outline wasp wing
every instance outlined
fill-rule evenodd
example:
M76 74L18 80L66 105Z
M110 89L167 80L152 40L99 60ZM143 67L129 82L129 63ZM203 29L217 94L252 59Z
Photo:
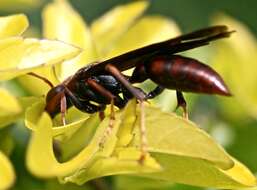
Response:
M137 64L142 62L146 58L150 56L156 55L163 52L170 54L181 52L198 47L206 45L210 42L222 38L229 37L233 31L228 31L227 26L219 25L202 29L183 35L168 40L153 44L137 49L131 51L110 59L104 61L94 65L88 69L84 76L89 75L95 75L100 74L105 71L105 66L108 64L112 64L121 71L123 71L135 67Z

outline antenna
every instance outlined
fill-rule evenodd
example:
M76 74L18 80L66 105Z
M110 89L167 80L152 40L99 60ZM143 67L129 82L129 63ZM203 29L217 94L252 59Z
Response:
M52 88L55 86L47 79L46 78L39 75L35 73L31 72L27 73L27 74L40 79L44 81L46 83Z

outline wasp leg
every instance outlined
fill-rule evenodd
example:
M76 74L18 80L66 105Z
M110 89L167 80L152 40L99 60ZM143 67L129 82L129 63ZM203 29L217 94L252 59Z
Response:
M186 102L181 91L176 91L177 101L177 105L176 109L179 109L177 108L182 107L183 111L183 117L187 119L188 119L188 115L187 106Z
M145 98L147 100L148 99L152 99L159 95L163 92L165 88L161 86L157 86L156 88L148 93Z
M110 64L109 64L107 65L106 65L105 69L110 73L126 87L128 91L130 91L131 94L139 100L141 110L140 115L140 126L141 144L141 157L139 158L139 162L142 163L143 163L148 153L147 148L147 141L146 134L145 121L144 104L145 94L140 90L139 90L131 85L131 84L116 67Z
M116 96L114 95L109 91L99 84L94 80L92 79L88 79L86 82L88 85L99 93L106 98L107 98L111 105L110 119L110 123L109 124L110 128L113 128L113 124L115 119L114 104L114 100L116 99Z
M101 106L97 106L93 104L92 105L89 101L81 100L74 95L68 88L65 88L65 94L66 92L73 105L78 109L84 112L89 113L94 113L99 111L103 109L102 108Z
M115 119L115 115L114 106L115 105L120 108L123 108L125 105L127 101L123 100L119 95L115 95L111 92L95 81L96 80L91 79L87 79L86 83L93 89L103 96L103 97L107 98L107 99L111 105L110 122L110 128L113 128L113 124Z
M143 101L145 98L145 94L141 91L131 85L131 84L116 67L110 64L109 64L107 65L106 65L105 69L109 72L118 80L125 86L123 87L126 87L131 93L135 97L140 101Z
M109 136L114 126L115 116L114 103L117 98L118 100L118 97L114 95L109 91L95 81L96 80L91 79L87 79L86 83L92 88L103 96L109 100L110 104L110 117L109 126L106 130L106 135L105 133L104 137L100 143L100 147L101 146L104 144L106 136Z
M65 93L62 93L61 98L60 110L61 114L61 120L63 125L66 125L65 114L66 114L67 106L67 102L66 98Z
M105 115L104 111L106 107L103 103L101 106L100 104L101 110L99 112L99 117L101 121L104 120L105 116Z

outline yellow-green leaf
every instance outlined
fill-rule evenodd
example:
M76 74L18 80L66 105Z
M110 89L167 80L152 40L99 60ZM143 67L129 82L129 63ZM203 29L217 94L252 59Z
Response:
M242 119L246 116L250 115L256 118L257 116L257 92L256 88L257 76L257 43L256 39L244 25L238 21L237 21L232 18L225 15L219 15L215 17L213 23L218 24L224 24L228 26L231 30L235 30L236 32L232 34L230 38L217 43L216 54L214 54L212 59L214 66L217 70L224 78L232 92L234 98L224 99L218 101L222 103L224 109L222 109L223 113L232 118Z
M94 162L90 162L90 167L80 169L73 174L61 179L65 182L73 182L78 184L82 184L89 180L102 176L125 174L138 175L152 178L199 186L223 188L231 188L250 187L256 185L255 178L247 168L237 161L232 158L217 144L205 133L192 123L172 114L162 112L155 108L150 107L146 107L146 123L147 129L148 149L153 157L150 157L146 164L139 166L138 161L141 153L138 149L139 145L139 139L138 124L134 125L135 130L129 128L136 117L122 117L124 121L120 126L118 134L118 139L125 139L124 143L117 143L115 150L109 157L95 157ZM135 138L124 138L125 132L130 133L135 133ZM124 111L124 114L131 114L133 109L132 107ZM160 165L162 169L157 172ZM127 127L122 130L121 127ZM130 106L134 106L133 102ZM150 172L150 174L144 174Z
M60 125L61 119L61 118L57 116L54 120L56 124L53 128L53 138L58 136L59 141L61 139L65 140L69 139L72 135L74 133L84 124L89 117L89 115L73 109L69 109L67 114L65 118L67 123L68 124L64 126ZM41 98L42 99L40 99L29 106L25 113L25 124L31 131L37 130L37 124L41 116L44 111L45 105L45 100Z
M93 159L95 155L100 149L99 145L103 140L105 136L107 142L109 138L111 143L113 138L104 135L109 122L108 118L102 121L100 125L98 126L96 131L94 135L88 145L80 152L74 157L70 160L62 163L59 163L55 157L53 151L53 141L54 131L52 128L52 124L51 120L47 114L43 113L37 125L37 130L34 131L31 139L29 145L27 152L26 161L28 168L34 175L42 177L46 177L63 176L68 175L74 172L89 163ZM104 149L105 151L102 150L101 152L106 153L106 152L111 152L110 147L108 149ZM114 128L117 128L119 122L116 122ZM98 115L94 115L93 117L98 117ZM39 157L38 155L42 155Z
M17 36L23 33L27 28L29 24L27 17L23 14L18 14L9 16L1 17L0 18L0 39L13 36Z
M0 190L10 189L9 188L11 187L15 180L15 175L14 170L11 163L10 162L6 156L0 151Z
M38 101L39 98L33 97L18 97L16 98L9 94L10 93L3 89L0 89L0 93L2 98L1 100L2 100L0 107L1 108L0 119L0 128L6 126L11 123L14 122L23 116L24 113L27 108L28 107L35 102ZM6 108L9 110L8 112L6 109Z
M49 39L57 39L77 46L84 49L86 51L82 57L75 60L71 62L65 62L60 66L62 79L65 79L66 77L71 75L84 65L93 61L96 59L96 53L95 48L92 41L91 36L90 30L87 25L83 20L81 16L76 12L66 0L56 0L55 2L47 5L43 11L43 28L44 36Z
M114 185L115 189L124 190L132 189L135 190L144 190L148 189L155 190L165 190L172 187L173 183L171 182L160 180L156 180L142 177L128 176L116 176L114 179Z
M21 113L22 109L20 105L19 104L18 100L10 94L7 90L0 88L0 111L1 109L0 116L0 128L5 126L11 123L12 122L16 119L17 119L17 115Z
M101 57L105 55L109 52L113 45L130 27L136 20L144 11L147 7L148 3L147 1L135 1L133 2L125 5L121 5L113 9L98 19L93 22L92 27L92 35L93 35L98 52Z
M85 118L83 123L80 123L80 124L79 128L71 126L78 122L71 123L70 128L70 130L64 129L69 126L62 127L63 131L57 130L60 128L54 127L55 131L62 132L61 136L62 140L60 144L60 148L62 153L61 159L63 160L67 160L73 157L78 153L83 150L83 148L87 146L90 142L96 131L96 130L100 123L100 120L98 116L92 116L88 118ZM71 130L76 132L72 133L70 132ZM67 138L63 138L64 135ZM80 121L83 119L79 120Z
M109 157L102 157L96 158L94 162L90 164L89 168L82 168L77 172L70 176L65 177L61 180L64 182L72 182L80 185L86 182L95 178L112 175L128 174L132 174L137 175L141 173L151 173L156 172L162 170L162 169L158 162L154 159L148 155L145 159L143 163L140 163L139 160L141 155L140 151L133 148L122 148L116 152L116 154Z
M153 153L153 157L158 161L163 168L163 172L141 175L141 176L153 178L153 179L173 181L173 182L187 184L197 186L210 187L224 189L237 189L245 187L252 187L257 185L255 176L242 164L235 160L234 161L234 165L231 169L225 170L220 169L219 167L215 166L209 162L193 158L187 157L182 157L170 154L171 155L159 153Z
M73 46L63 43L59 41L41 40L30 38L25 39L20 37L14 37L6 39L0 41L0 57L1 61L0 66L0 80L7 80L26 73L32 71L41 67L50 66L64 61L65 60L72 58L77 55L80 51L79 49Z
M160 171L161 167L156 161L156 160L149 155L147 155L143 163L140 163L139 161L143 153L137 148L131 147L125 148L131 140L131 137L126 139L121 140L120 136L125 136L127 131L128 135L132 131L136 116L135 111L136 105L136 101L134 100L129 102L125 108L121 112L121 114L115 116L115 123L120 120L122 121L119 125L117 136L115 131L110 135L109 141L104 144L103 150L96 153L95 158L90 163L83 167L82 167L71 175L61 178L65 182L73 182L78 184L82 184L89 180L103 176L122 174L136 174L141 172L144 173ZM117 147L114 152L113 148Z
M45 38L52 39L57 39L63 41L67 43L73 44L86 50L87 51L93 48L89 29L86 23L83 19L71 6L66 0L55 0L54 2L47 5L44 9L42 14L43 18L43 33Z
M0 116L12 114L16 114L20 112L21 110L21 108L16 98L11 95L7 90L0 88L0 110L1 108Z
M243 165L229 156L211 137L192 123L172 114L162 112L155 108L147 107L146 110L146 122L148 145L148 149L154 158L159 162L163 169L161 172L149 174L142 174L142 176L147 176L151 178L160 179L181 183L199 186L222 188L231 188L250 187L256 185L256 180L253 174ZM135 137L133 146L139 146L139 140L138 123L135 127Z
M175 155L183 157L189 157L196 158L201 160L205 160L224 169L227 169L232 167L234 163L229 156L220 145L219 145L206 133L193 123L189 121L175 115L176 114L162 112L157 108L151 107L147 107L146 112L146 117L147 137L149 145L149 151ZM134 141L134 145L139 146L140 142L138 128L139 130L139 125L138 120L135 127L136 135Z

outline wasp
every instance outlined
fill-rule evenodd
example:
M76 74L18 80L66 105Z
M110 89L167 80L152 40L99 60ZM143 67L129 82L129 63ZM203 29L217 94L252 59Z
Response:
M121 109L125 106L128 101L134 97L143 105L144 101L151 99L159 95L166 89L171 89L176 90L177 100L177 106L183 108L183 113L184 117L188 117L186 102L183 96L182 92L187 92L211 94L215 94L225 96L231 96L231 93L220 75L210 67L197 60L179 55L177 53L207 45L212 41L228 37L235 31L229 31L227 26L222 25L218 25L199 30L173 38L168 40L153 44L134 50L104 61L88 65L78 70L74 75L69 77L60 84L54 87L48 80L41 77L34 73L29 74L40 78L46 81L51 87L46 97L46 103L45 110L52 117L61 112L63 125L65 122L65 112L72 105L83 112L92 113L104 111L106 104L114 105ZM158 85L151 92L145 93L142 89L132 86L136 83L141 83L149 79ZM141 127L142 146L143 152L146 152L145 148L146 140L144 136L145 127ZM133 72L131 76L126 76L121 72L133 68ZM111 115L111 120L114 120L114 112L112 108ZM141 125L144 126L143 121L143 115Z

